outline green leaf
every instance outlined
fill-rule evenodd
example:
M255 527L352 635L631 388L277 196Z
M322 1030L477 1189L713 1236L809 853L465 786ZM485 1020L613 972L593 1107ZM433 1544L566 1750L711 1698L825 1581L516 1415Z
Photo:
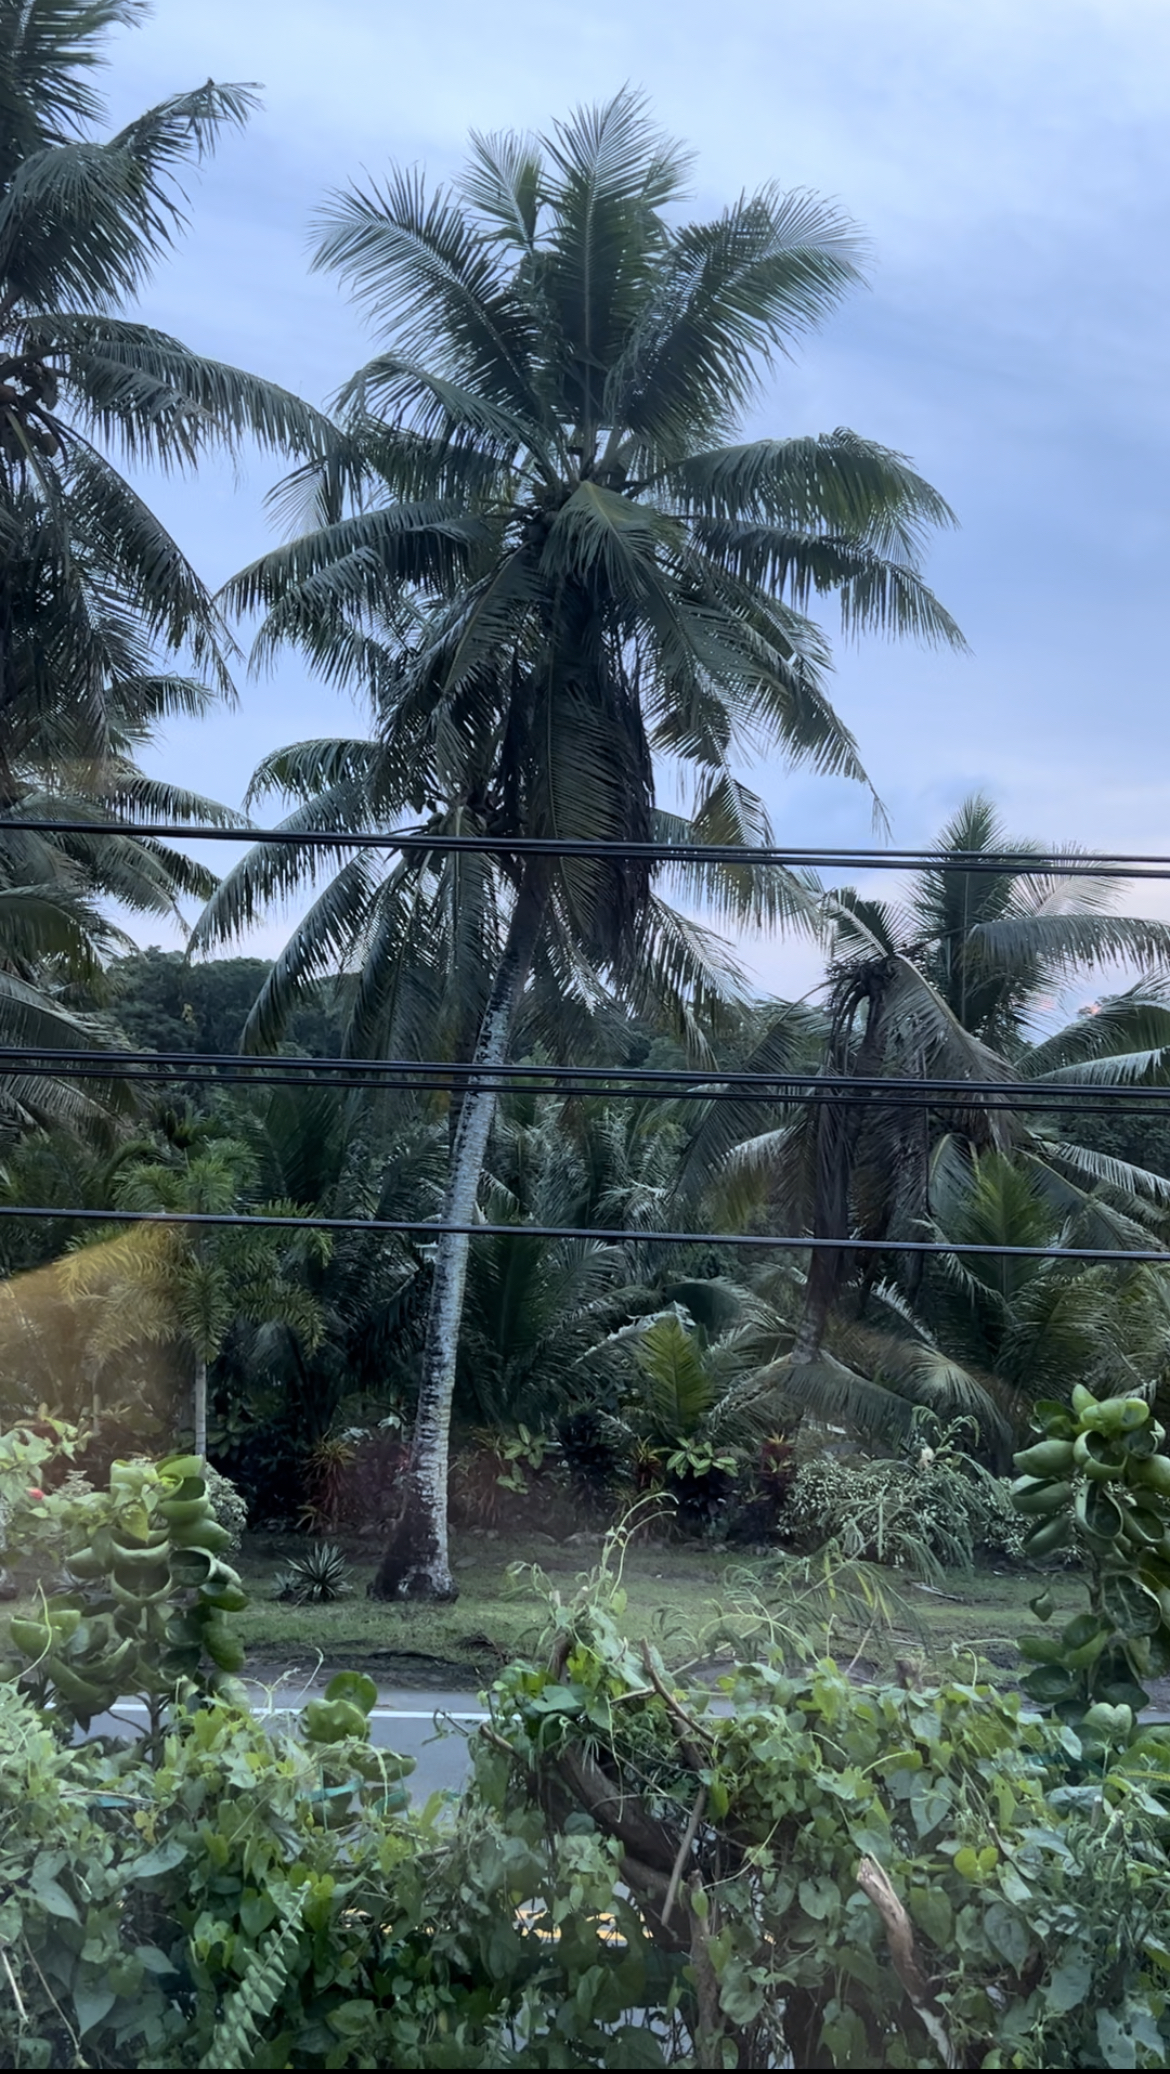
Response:
M1098 2041L1104 2066L1119 2069L1134 2069L1138 2065L1136 2046L1132 2036L1111 2013L1105 2010L1098 2010L1096 2020Z
M940 1887L912 1888L908 1898L909 1912L916 1926L942 1951L950 1951L954 1930L953 1912L949 1898Z
M97 2026L109 2013L118 2000L116 1992L108 1986L96 1982L87 1985L74 1987L73 2001L76 2012L79 2032L83 2035Z
M326 1702L347 1701L368 1715L376 1705L378 1697L378 1687L367 1674L351 1670L343 1670L334 1675L326 1686L324 1696Z
M984 1930L989 1942L1018 1974L1027 1960L1031 1940L1026 1925L1018 1915L1000 1900L990 1902L984 1917Z
M327 2014L327 2023L340 2037L353 2038L368 2030L377 2013L375 2003L367 1998L355 1998L342 2002Z
M81 1918L73 1900L48 1869L42 1858L34 1863L29 1885L32 1895L46 1912L81 1925Z
M1059 1664L1043 1664L1036 1667L1021 1681L1023 1690L1041 1706L1057 1705L1070 1698L1077 1685L1073 1674Z
M1154 1634L1161 1625L1162 1615L1160 1602L1156 1596L1136 1579L1126 1575L1107 1575L1102 1582L1102 1602L1105 1613L1121 1636L1127 1639Z
M134 1879L151 1879L170 1871L188 1859L189 1855L188 1847L173 1838L166 1839L138 1859L131 1862L125 1869L125 1876Z
M1093 1978L1093 1964L1087 1953L1080 1951L1066 1956L1052 1974L1044 1990L1045 2003L1054 2014L1063 2014L1078 2006L1089 1992Z

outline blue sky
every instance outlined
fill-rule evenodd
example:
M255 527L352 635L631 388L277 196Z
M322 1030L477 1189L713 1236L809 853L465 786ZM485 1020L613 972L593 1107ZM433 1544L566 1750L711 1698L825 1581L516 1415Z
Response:
M990 789L1015 832L1112 848L1170 849L1164 609L1170 430L1166 254L1170 184L1170 10L1158 0L776 0L591 0L591 6L459 0L409 10L380 0L160 0L146 29L120 39L108 86L115 120L206 76L263 82L265 108L191 186L192 233L143 300L144 315L193 344L324 399L365 353L365 334L330 282L307 273L308 218L323 192L397 158L445 175L458 162L467 128L542 127L576 101L605 97L626 79L646 88L664 125L697 148L696 214L768 178L834 196L864 227L872 247L871 281L768 387L752 428L788 434L847 425L908 453L955 507L962 527L933 550L929 576L967 634L973 653L959 658L871 640L839 653L834 699L854 729L900 845L926 841L969 788ZM243 684L240 711L207 727L175 727L157 762L219 797L238 800L257 757L277 743L348 725L338 704L289 663L274 682ZM218 582L271 538L261 507L269 466L258 460L246 473L151 485L151 495L203 572ZM870 839L869 803L857 787L772 770L758 775L783 841L847 843ZM760 966L774 985L798 981L804 959L783 951ZM1150 888L1132 905L1170 913Z

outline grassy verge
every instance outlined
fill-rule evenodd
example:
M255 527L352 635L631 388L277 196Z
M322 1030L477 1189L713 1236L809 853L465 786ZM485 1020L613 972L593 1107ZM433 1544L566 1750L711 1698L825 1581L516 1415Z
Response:
M818 1653L830 1653L865 1676L895 1675L913 1665L924 1677L982 1674L1010 1684L1019 1666L1014 1637L1032 1622L1027 1603L1040 1586L1035 1574L951 1573L942 1593L886 1571L838 1581L830 1592L812 1568L803 1576L723 1551L651 1543L627 1551L622 1579L628 1595L623 1624L631 1639L651 1639L670 1664L741 1653L801 1630ZM477 1685L506 1659L535 1649L544 1611L530 1577L512 1575L512 1565L536 1563L563 1597L600 1557L601 1540L564 1545L471 1535L456 1540L454 1564L461 1597L451 1606L386 1605L364 1596L374 1565L368 1545L353 1553L353 1595L322 1607L286 1605L272 1598L274 1579L295 1544L250 1537L239 1566L252 1600L239 1625L253 1664L310 1671L319 1655L324 1672L355 1663L383 1681L406 1686ZM1081 1610L1084 1594L1076 1579L1060 1573L1050 1581L1059 1611Z

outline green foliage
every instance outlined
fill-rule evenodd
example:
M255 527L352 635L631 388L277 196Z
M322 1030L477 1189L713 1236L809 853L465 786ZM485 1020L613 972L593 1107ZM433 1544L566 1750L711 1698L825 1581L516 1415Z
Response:
M334 1543L316 1542L303 1554L292 1558L276 1582L275 1596L298 1604L325 1604L351 1594L353 1589L349 1576L349 1565L343 1550Z
M1140 1396L1098 1398L1082 1385L1075 1385L1070 1404L1053 1400L1036 1405L1034 1425L1043 1438L1017 1454L1013 1502L1028 1528L1024 1552L1038 1560L1075 1547L1085 1566L1089 1608L1057 1632L1024 1636L1020 1647L1032 1666L1023 1684L1031 1699L1077 1727L1088 1752L1099 1758L1133 1740L1135 1716L1149 1702L1144 1680L1170 1673L1170 1458L1165 1451L1166 1431ZM1032 1604L1042 1621L1050 1619L1051 1607L1042 1592Z
M517 2000L507 2037L528 2047L521 2064L549 2064L554 2040L569 2039L569 2065L628 2065L630 2019L650 2030L639 2064L768 2066L1063 2065L1162 2065L1168 2038L1158 1913L1166 1897L1165 1812L1148 1789L1119 1774L1088 1804L1057 1805L1045 1787L1079 1746L1074 1735L1022 1714L1018 1701L961 1683L924 1691L857 1686L828 1663L797 1673L776 1662L732 1670L720 1682L721 1713L703 1695L676 1689L648 1648L637 1654L619 1633L620 1581L604 1570L569 1605L548 1589L550 1656L514 1667L494 1687L492 1730L478 1762L478 1792L539 1858L530 1917L547 1938L540 1977Z
M1167 2057L1165 1787L1170 1749L1155 1744L1107 1770L1087 1797L1066 1791L1063 1768L1081 1749L1071 1730L1022 1713L1018 1701L962 1682L916 1691L856 1685L830 1663L770 1661L727 1671L717 1694L677 1689L656 1654L622 1639L620 1578L608 1559L568 1604L541 1579L547 1650L499 1676L457 1820L404 1811L405 1762L370 1745L373 1680L343 1672L295 1719L258 1719L229 1696L177 1706L151 1745L66 1747L16 1685L0 1685L0 1928L7 1960L0 2043L7 2064L193 2067L761 2066L1161 2066Z
M341 2042L356 1997L369 2001L389 1943L381 1923L401 1905L393 1874L402 1860L408 1895L426 1832L407 1833L397 1813L409 1762L369 1748L369 1683L347 1675L327 1689L323 1738L308 1719L271 1734L245 1709L218 1700L172 1716L151 1763L142 1748L63 1747L18 1689L0 1686L0 1927L8 1956L6 1992L0 1996L0 2049L11 2066L219 2066L363 2064Z
M237 1553L242 1543L242 1538L248 1523L248 1508L243 1498L231 1479L209 1464L205 1464L202 1473L207 1496L216 1524L228 1534L227 1553Z
M244 1024L271 968L267 961L248 957L193 962L179 952L150 948L126 954L110 962L108 977L111 1011L132 1048L222 1055L239 1052ZM332 988L322 993L307 992L304 1004L291 1018L286 1041L289 1050L336 1057L341 1045L341 1028L332 1013ZM208 1100L204 1090L189 1090L197 1106Z
M950 1568L970 1569L977 1558L1019 1561L1025 1537L1005 1482L990 1475L960 1444L971 1436L961 1423L935 1433L935 1445L923 1444L902 1459L847 1461L826 1454L801 1463L788 1490L777 1522L780 1536L802 1550L815 1550L834 1543L847 1559L875 1562L933 1577Z
M60 1566L65 1588L41 1597L34 1615L10 1617L7 1637L14 1661L10 1669L56 1717L83 1728L123 1696L145 1697L156 1728L163 1706L188 1690L211 1692L242 1667L243 1651L228 1618L247 1602L237 1575L220 1557L231 1536L217 1523L199 1459L174 1457L156 1466L146 1461L114 1462L106 1493L74 1486L16 1499L8 1530L11 1543L34 1547ZM27 1436L19 1432L0 1436L0 1481L8 1489L29 1470L30 1446Z

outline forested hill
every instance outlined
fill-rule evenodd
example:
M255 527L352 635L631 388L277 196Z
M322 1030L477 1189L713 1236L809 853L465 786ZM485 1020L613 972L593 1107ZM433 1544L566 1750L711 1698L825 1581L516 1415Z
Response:
M267 960L243 957L192 963L179 953L151 947L113 961L109 969L109 1011L132 1049L218 1054L238 1051L246 1018L271 968ZM341 1017L334 1005L336 992L331 984L306 997L290 1018L284 1049L289 1052L322 1057L337 1056L341 1047Z

